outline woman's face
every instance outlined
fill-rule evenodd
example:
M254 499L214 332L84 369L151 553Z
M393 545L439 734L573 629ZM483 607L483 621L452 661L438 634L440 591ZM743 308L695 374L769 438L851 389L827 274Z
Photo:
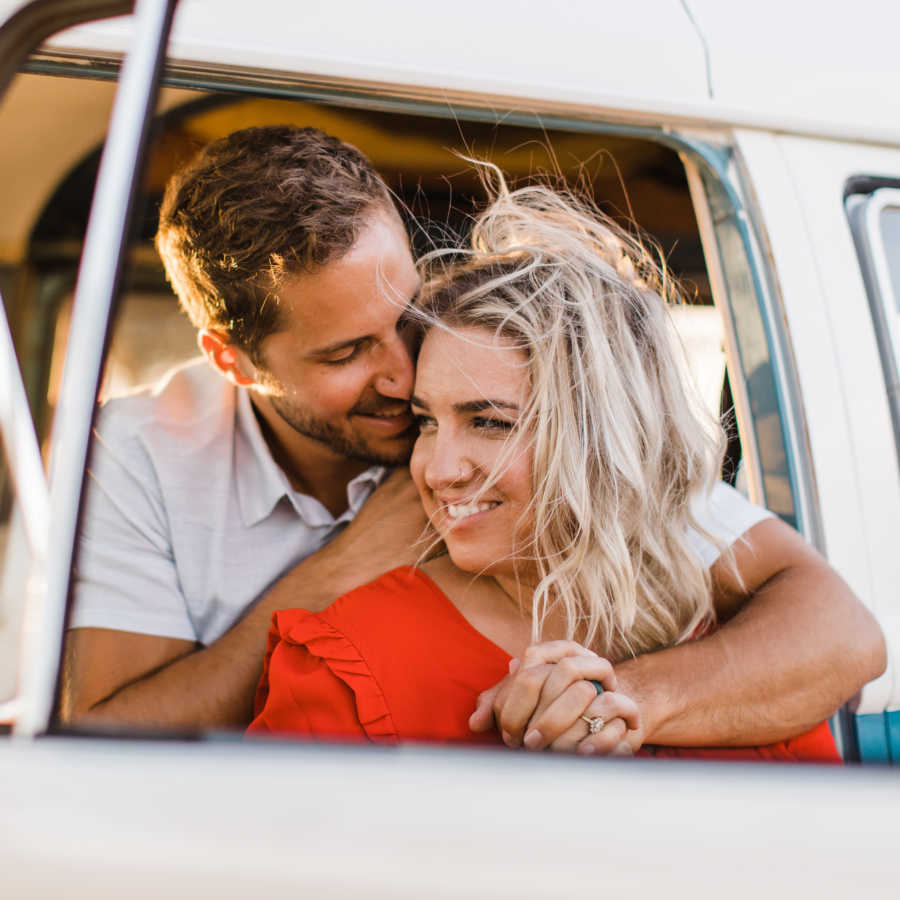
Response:
M462 327L449 332L435 327L427 333L419 353L412 408L420 430L411 458L411 471L427 515L445 542L454 565L466 571L495 574L522 574L522 567L514 565L515 548L524 546L531 536L532 454L528 440L515 428L528 398L528 378L525 354L488 329ZM483 491L491 475L496 479Z

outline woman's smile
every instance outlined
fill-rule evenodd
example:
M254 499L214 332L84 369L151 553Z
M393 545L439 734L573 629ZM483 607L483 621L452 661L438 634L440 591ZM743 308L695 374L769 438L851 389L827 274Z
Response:
M450 518L456 522L476 516L474 515L485 513L495 508L499 505L499 501L483 502L471 501L467 503L459 503L446 505L445 509Z
M476 524L483 521L487 514L501 506L501 501L495 500L486 501L478 499L471 499L467 501L459 501L455 502L436 500L437 506L431 521L442 536L451 529L458 529Z

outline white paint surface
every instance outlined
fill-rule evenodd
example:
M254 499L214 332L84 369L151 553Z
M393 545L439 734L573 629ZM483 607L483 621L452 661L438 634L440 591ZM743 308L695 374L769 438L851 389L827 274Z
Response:
M900 783L889 771L652 761L617 761L451 750L319 748L285 744L155 744L55 738L28 745L0 744L0 857L4 894L15 898L218 898L507 898L606 897L739 900L892 896L900 878L895 825Z

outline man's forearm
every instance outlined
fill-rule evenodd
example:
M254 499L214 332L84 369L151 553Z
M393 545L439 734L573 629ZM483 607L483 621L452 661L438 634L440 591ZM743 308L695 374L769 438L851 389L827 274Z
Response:
M882 673L885 665L885 646L879 627L870 614L837 577L827 580L823 590L822 567L812 563L782 572L757 591L736 616L706 638L631 660L615 667L620 689L637 701L641 710L645 743L678 746L744 746L765 744L796 736L824 720L868 681Z
M80 673L106 656L102 641L118 641L117 654L122 641L133 641L138 653L151 638L112 632L90 636L94 644L79 647L77 630L73 637L67 665L68 675L63 701L63 718L83 724L109 724L172 728L244 728L250 721L256 687L261 674L268 630L274 610L299 607L317 612L327 607L335 598L353 587L367 574L341 560L339 551L326 548L297 566L276 583L248 614L211 646L186 652L178 641L151 670L116 687L115 691L96 700L86 691Z
M121 686L110 695L86 706L76 690L67 700L64 696L63 716L78 724L133 725L151 728L243 728L251 717L254 692L261 673L268 622L265 610L258 606L248 616L212 645L176 657L157 669ZM71 680L77 683L79 649L76 643L70 664L75 675Z

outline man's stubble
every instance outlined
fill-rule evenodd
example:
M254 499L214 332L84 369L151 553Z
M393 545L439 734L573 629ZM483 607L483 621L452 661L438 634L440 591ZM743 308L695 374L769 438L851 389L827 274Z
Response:
M383 449L373 447L365 437L357 432L352 422L352 415L378 415L377 409L355 407L345 418L346 426L341 428L312 414L283 396L269 396L269 402L281 419L298 433L327 447L339 455L348 459L382 466L393 467L407 464L416 435L415 430L411 429L384 443L389 445ZM397 401L390 401L390 409L396 409ZM397 449L390 448L392 443Z

